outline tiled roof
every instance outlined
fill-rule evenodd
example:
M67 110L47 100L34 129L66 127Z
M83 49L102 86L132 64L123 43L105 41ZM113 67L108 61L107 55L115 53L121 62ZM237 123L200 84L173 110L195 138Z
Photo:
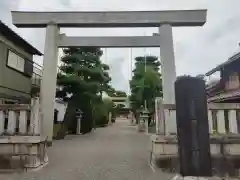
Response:
M225 62L219 65L213 69L209 71L204 75L209 76L217 71L218 71L224 67L225 66L237 60L240 60L240 52L237 53L232 56Z

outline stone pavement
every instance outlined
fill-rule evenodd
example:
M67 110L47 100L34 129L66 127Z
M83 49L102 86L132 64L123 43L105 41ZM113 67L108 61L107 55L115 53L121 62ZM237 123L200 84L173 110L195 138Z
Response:
M50 163L45 167L38 171L34 171L17 174L0 174L0 180L168 180L175 175L161 172L159 169L155 170L149 166L149 157L150 155L149 150L150 145L149 136L145 134L141 134L136 131L136 127L129 126L129 121L119 119L116 123L109 127L97 129L97 131L86 135L72 136L67 136L64 140L54 141L53 146L48 150Z

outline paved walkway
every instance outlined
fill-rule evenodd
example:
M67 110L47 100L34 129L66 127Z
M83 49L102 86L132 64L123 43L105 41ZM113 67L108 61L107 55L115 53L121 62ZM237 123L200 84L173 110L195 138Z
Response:
M166 180L170 179L173 175L161 172L159 169L155 171L150 167L148 162L149 158L149 136L142 134L136 132L136 128L128 125L128 121L124 120L120 120L111 127L97 129L96 132L90 134L79 136L67 136L64 140L54 141L53 147L49 148L49 157L50 163L44 168L36 172L30 172L19 174L6 174L4 175L0 174L0 179L9 180Z

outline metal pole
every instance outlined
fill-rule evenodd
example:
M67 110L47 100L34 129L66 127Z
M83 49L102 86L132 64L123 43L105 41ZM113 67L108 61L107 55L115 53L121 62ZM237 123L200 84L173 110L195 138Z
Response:
M147 63L146 50L146 46L144 49L144 71L146 74ZM145 98L144 103L144 108L147 109L147 101ZM144 36L146 36L146 32L144 32ZM144 85L145 87L145 82ZM144 78L144 80L145 80L145 79Z
M130 48L130 72L129 77L130 75L129 80L130 83L131 78L132 80L133 75L132 71L133 71L132 63L133 59L132 52L132 48ZM131 88L129 83L129 91L130 92L131 92Z
M146 55L147 51L146 53L147 50L145 46L144 49L144 63L145 73L146 71L146 57L147 59ZM144 32L144 36L146 36L146 32Z
M107 64L107 48L105 48L105 58L104 63Z
M131 69L130 74L131 78L130 76L131 79L133 75L132 69L133 71L133 66L132 68L133 64L132 66L133 59L133 55L132 48L130 50L130 64L131 62L130 67L130 71Z

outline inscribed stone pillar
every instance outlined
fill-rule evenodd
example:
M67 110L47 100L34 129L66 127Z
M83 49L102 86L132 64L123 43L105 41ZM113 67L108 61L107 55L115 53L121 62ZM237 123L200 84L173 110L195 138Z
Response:
M155 111L156 127L156 134L163 135L165 135L165 118L163 106L162 102L163 104L162 98L158 97L155 100Z

